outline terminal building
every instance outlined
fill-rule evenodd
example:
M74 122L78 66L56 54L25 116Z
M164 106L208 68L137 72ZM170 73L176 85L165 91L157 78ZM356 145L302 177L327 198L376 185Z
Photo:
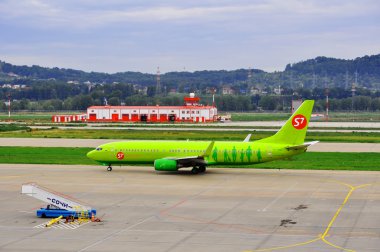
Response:
M155 123L162 122L160 123L171 122L187 122L191 123L196 122L200 123L217 121L217 109L214 105L210 106L205 106L199 103L200 98L191 93L189 97L184 97L184 106L107 106L92 106L87 109L87 113L82 115L55 115L51 118L53 122L71 122L75 121L90 122L150 122Z

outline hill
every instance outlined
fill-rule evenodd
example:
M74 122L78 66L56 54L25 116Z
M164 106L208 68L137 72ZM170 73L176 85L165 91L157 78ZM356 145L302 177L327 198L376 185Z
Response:
M376 89L380 89L380 54L376 55L360 57L352 60L347 60L323 57L319 57L296 63L287 65L284 71L270 73L257 69L251 70L252 74L252 78L248 79L248 69L241 69L229 71L222 70L218 71L170 72L161 75L162 84L170 88L175 88L182 84L192 89L200 89L210 86L220 88L221 85L239 85L243 84L258 85L262 87L269 86L279 85L291 88L304 87L323 87L327 84L331 87L341 87L350 88L356 77L359 86ZM4 83L8 81L14 81L21 83L29 84L33 81L40 80L53 80L65 82L70 81L98 83L111 83L115 82L137 84L145 86L155 85L156 81L155 75L151 74L136 72L123 72L111 74L96 72L86 72L78 70L61 68L47 68L34 65L32 66L17 66L6 62L0 61L0 83Z
M46 111L65 110L83 110L92 105L103 105L107 99L109 105L179 105L183 104L183 96L190 92L196 92L205 104L212 102L212 93L216 90L215 101L219 110L227 111L274 110L285 110L290 108L291 99L312 99L316 100L315 110L325 110L327 86L329 91L329 102L331 110L349 111L353 110L370 111L380 110L380 55L366 56L350 60L319 57L292 64L288 64L284 70L270 73L257 69L241 69L230 71L223 70L215 71L177 72L170 72L161 75L161 90L156 90L156 75L137 72L124 72L112 74L60 68L48 68L37 66L18 66L0 61L0 111L7 111L7 101L10 96L13 101L12 110ZM355 92L350 91L354 87Z

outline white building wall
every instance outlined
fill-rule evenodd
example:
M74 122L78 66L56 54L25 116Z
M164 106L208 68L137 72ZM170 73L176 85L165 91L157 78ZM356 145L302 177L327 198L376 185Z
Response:
M120 109L111 109L110 112L111 110L111 115L114 114L118 114L120 118Z
M96 109L97 113L96 112L97 116L97 119L111 119L110 110L111 109L106 108L108 109Z
M198 117L198 121L202 122L202 116L206 120L212 120L215 115L217 115L217 109L208 107L208 108L203 107L175 108L159 108L161 107L153 108L141 108L135 107L137 108L95 108L87 110L87 117L88 119L90 114L97 114L97 119L112 120L112 114L119 114L119 120L121 120L123 114L129 115L130 120L133 114L138 115L147 114L149 119L153 114L157 115L157 120L160 120L160 115L164 114L167 116L171 115L175 115L177 119L182 120L190 120L196 122Z

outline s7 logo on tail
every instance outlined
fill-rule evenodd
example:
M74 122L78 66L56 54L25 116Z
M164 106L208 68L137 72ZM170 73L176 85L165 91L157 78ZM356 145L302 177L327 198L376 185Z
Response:
M295 115L292 120L292 124L295 129L300 130L306 127L307 123L307 119L303 115L299 114L297 115Z

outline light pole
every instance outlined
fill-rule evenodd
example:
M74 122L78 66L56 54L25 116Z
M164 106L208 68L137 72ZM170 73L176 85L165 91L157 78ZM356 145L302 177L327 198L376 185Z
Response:
M8 97L8 116L10 119L11 113L11 96L9 92Z

